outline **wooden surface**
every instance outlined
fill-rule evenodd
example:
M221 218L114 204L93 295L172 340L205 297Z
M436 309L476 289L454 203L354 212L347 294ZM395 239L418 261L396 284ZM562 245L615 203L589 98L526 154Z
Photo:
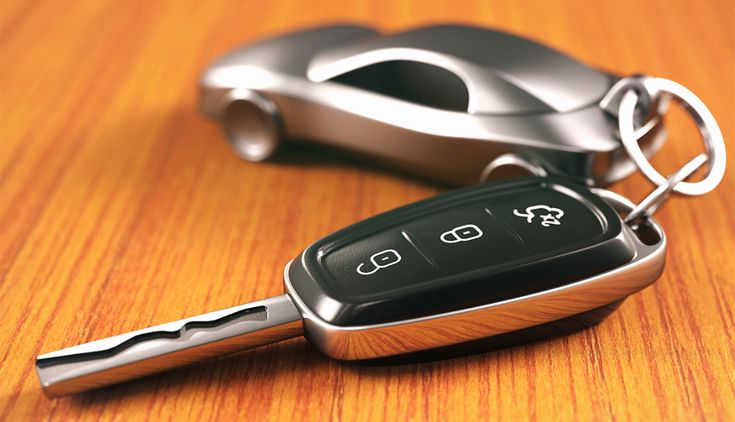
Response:
M78 2L3 0L0 4L0 230L0 420L77 419L347 420L602 419L672 420L735 419L735 214L735 29L735 4L731 1L575 2L392 3L367 1L295 2L115 2L92 0ZM41 394L32 360L39 353L281 293L283 265L311 241L358 220L447 189L443 186L316 149L289 149L276 161L251 165L234 157L217 126L197 112L197 76L209 61L242 42L296 28L339 20L363 22L388 30L446 20L493 26L542 40L586 62L622 74L642 72L678 80L703 98L718 119L729 146L730 169L718 191L700 198L671 200L657 215L670 240L665 273L655 285L628 299L616 313L594 328L567 337L466 358L410 366L363 368L332 362L298 339L76 397L50 401ZM670 140L654 163L669 172L702 148L692 124L680 112L670 115ZM641 177L632 177L613 188L637 201L652 188Z

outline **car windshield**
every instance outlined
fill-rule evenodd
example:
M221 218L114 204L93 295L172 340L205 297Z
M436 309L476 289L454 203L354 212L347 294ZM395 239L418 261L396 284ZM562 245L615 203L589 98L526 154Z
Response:
M348 85L414 103L440 109L452 111L467 111L469 99L468 91L462 80L451 72L439 67L423 63L404 61L389 61L368 66L334 77L331 81Z

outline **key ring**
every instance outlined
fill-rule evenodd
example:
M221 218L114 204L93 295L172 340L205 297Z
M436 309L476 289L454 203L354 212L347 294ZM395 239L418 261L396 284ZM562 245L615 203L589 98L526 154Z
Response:
M671 100L676 101L689 113L696 123L703 138L708 166L707 172L703 180L696 182L688 182L684 181L688 174L666 189L685 195L702 195L714 189L723 178L726 162L725 146L721 131L710 111L698 97L682 85L667 79L643 76L633 76L619 80L600 103L601 107L609 113L617 116L621 140L629 156L645 176L653 183L660 186L669 184L666 178L655 169L644 155L635 136L636 109L640 106L646 106L659 115L664 114ZM690 163L698 159L696 156Z
M625 224L630 224L641 218L650 217L663 203L674 189L687 178L708 161L706 154L700 153L667 179L646 197L628 213L624 220Z

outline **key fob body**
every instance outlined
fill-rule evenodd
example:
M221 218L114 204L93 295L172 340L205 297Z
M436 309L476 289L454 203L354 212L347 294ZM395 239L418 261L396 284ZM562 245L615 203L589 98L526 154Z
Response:
M460 189L381 214L348 227L315 242L285 268L285 288L304 317L305 336L326 355L342 360L365 360L405 354L501 336L567 320L573 316L609 313L626 297L656 280L663 269L666 242L663 232L653 219L632 228L623 223L618 213L631 210L632 203L608 191L588 188L561 178L532 177Z

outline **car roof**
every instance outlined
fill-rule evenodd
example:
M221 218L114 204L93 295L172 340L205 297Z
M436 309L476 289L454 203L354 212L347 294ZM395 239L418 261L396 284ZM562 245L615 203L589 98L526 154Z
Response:
M366 66L391 60L413 60L442 67L458 75L466 84L472 101L474 96L474 109L469 112L482 113L492 113L513 111L530 112L549 110L565 112L581 108L599 100L610 87L611 76L591 68L566 55L539 43L507 33L483 28L461 25L435 25L384 36L369 36L355 37L316 52L308 67L308 77L315 81L324 81Z

